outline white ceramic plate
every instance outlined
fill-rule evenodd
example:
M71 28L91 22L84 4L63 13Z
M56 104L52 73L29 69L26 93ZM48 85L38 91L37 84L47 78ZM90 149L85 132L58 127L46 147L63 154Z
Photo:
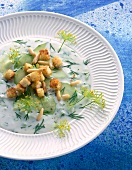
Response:
M17 159L29 160L33 160L50 158L55 157L66 154L75 150L87 144L99 135L110 123L116 114L121 102L123 94L124 86L124 81L122 68L119 60L116 54L113 49L107 41L97 32L93 29L87 25L79 21L69 17L62 15L53 13L43 12L27 12L23 13L18 13L10 15L5 16L0 18L0 47L11 41L15 39L35 37L39 37L43 38L50 37L52 40L56 34L59 30L67 30L77 36L77 43L73 49L83 58L88 58L90 61L89 67L92 83L92 89L94 89L103 92L106 102L106 106L103 113L96 112L96 109L89 110L85 109L83 113L84 118L79 121L71 121L71 130L65 138L61 139L55 137L53 133L48 133L36 135L18 134L0 128L0 156Z

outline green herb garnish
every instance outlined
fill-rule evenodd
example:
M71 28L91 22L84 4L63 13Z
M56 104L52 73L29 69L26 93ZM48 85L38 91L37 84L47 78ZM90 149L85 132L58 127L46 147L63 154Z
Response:
M20 128L22 129L26 128L26 124L25 124Z
M12 49L14 48L10 48L10 53L9 51L8 57L15 66L18 62L19 57L20 53L19 49L18 48Z
M75 105L75 104L77 101L77 92L75 91L69 100L69 105L72 106L70 105Z
M35 127L34 135L35 134L40 130L40 129L45 128L44 123L44 118L40 124L38 123Z
M90 62L90 60L88 59L82 62L86 65L88 65Z
M72 70L71 69L69 74L71 75L74 74L78 75L80 74Z
M50 42L50 49L54 49L52 50L55 51L55 49Z
M58 32L59 37L56 38L58 38L63 40L63 41L58 51L58 53L61 51L62 47L66 41L70 42L74 44L76 44L76 37L72 34L66 31L62 30Z
M28 42L21 40L17 40L13 42L16 42L14 43L22 44L26 44Z
M65 87L63 87L60 92L61 92L61 95L63 95L65 90Z
M19 113L15 112L17 118L21 119L21 115Z
M99 91L91 90L87 90L89 89L85 87L81 87L81 89L82 93L85 98L89 99L89 102L85 105L79 108L84 108L89 105L94 104L98 105L102 110L105 106L105 99L103 98L103 94L98 92Z
M67 60L65 61L69 64L62 67L67 67L68 68L72 66L73 65L80 65L78 63L72 62Z
M27 113L24 117L25 120L28 120L29 118L29 114Z
M28 95L24 96L23 94L23 96L19 98L19 96L14 103L14 110L19 110L20 112L29 113L30 113L34 110L39 110L40 102L40 100L35 97L33 97Z
M68 133L70 130L70 125L67 120L60 120L60 122L59 123L55 123L54 128L56 131L57 129L57 134L60 138L65 137L67 131Z
M83 116L76 114L75 113L75 112L72 113L68 115L68 116L72 118L73 119L79 120L80 119L85 118Z

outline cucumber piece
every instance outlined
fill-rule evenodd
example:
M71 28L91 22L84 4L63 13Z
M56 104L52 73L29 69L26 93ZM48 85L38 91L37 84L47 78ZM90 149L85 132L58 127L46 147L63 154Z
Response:
M3 59L0 63L0 72L3 73L7 71L8 69L12 69L13 67L13 65L10 60L4 61Z
M43 107L44 109L44 115L51 114L53 114L55 112L56 108L56 103L53 97L51 96L46 97L45 95L44 99L41 99L41 103L42 105L41 109Z
M69 94L71 97L75 91L75 87L71 86L69 85L71 84L66 83L62 83L61 94L63 93L64 94Z
M47 78L43 81L45 81L47 87L49 88L50 84L50 80L52 79L49 78Z
M22 53L18 60L18 61L14 66L14 68L19 68L25 64L26 63L30 63L31 65L33 58L34 57L29 54L23 53Z
M44 49L46 45L46 43L42 44L41 44L37 46L34 50L35 53L38 54L40 50Z
M18 69L15 74L14 79L14 83L17 84L21 81L22 78L26 76L26 74L24 70L23 71L23 66L22 68Z
M66 78L67 76L67 74L62 70L64 69L55 69L53 70L52 71L52 77L55 78Z

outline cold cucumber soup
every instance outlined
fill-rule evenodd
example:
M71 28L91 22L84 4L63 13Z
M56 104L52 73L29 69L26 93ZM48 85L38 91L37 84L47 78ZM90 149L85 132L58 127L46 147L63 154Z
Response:
M81 58L77 52L73 50L73 45L67 44L62 43L55 40L45 39L37 39L32 38L28 39L16 40L8 44L0 49L0 106L0 127L7 130L17 133L28 134L35 134L49 132L56 130L61 138L62 137L65 136L65 131L70 131L70 123L72 119L78 121L83 118L83 114L82 110L86 107L90 105L91 107L94 104L98 105L103 108L104 106L104 100L101 93L99 94L95 93L91 88L91 81L88 67L89 61L88 59L84 60Z

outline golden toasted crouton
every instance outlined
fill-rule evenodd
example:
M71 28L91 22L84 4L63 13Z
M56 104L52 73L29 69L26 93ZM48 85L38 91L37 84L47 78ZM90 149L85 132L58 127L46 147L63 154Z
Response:
M10 87L12 88L7 89L6 93L8 98L15 98L17 96L16 89L14 87Z
M47 60L45 61L50 60L50 56L48 50L46 49L38 51L40 52L39 60Z
M24 77L19 83L24 87L26 87L30 85L31 83L28 78L29 77Z
M54 89L55 90L60 90L62 85L61 84L61 83L58 79L54 78L50 80L50 87Z
M38 88L37 87L36 92L39 98L40 97L44 97L44 92L43 88Z
M44 81L45 79L45 78L42 72L40 72L40 81Z
M27 71L27 70L33 68L33 66L31 64L27 63L25 63L24 66L24 71L28 72Z
M15 88L16 88L16 91L18 96L24 93L25 92L25 88L20 84L17 84Z
M15 73L13 70L9 69L10 70L7 70L3 76L5 79L10 80L14 77Z
M50 70L49 66L43 66L39 67L42 68L42 73L43 73L45 77L50 77L52 73L51 68Z
M40 76L42 76L41 71L35 71L31 73L26 76L31 80L29 81L35 82L36 81L40 81L42 77Z
M34 89L40 88L42 85L42 83L40 81L36 81L32 83L31 87Z
M52 61L54 67L57 68L61 66L62 66L62 60L58 57L57 56L53 58Z

